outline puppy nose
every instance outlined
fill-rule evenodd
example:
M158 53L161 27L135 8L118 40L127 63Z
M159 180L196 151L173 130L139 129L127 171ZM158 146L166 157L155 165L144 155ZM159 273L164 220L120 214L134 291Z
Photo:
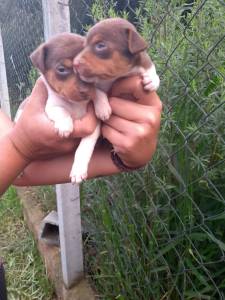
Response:
M73 64L73 66L75 70L78 69L79 69L80 65L81 64L77 61L76 60Z

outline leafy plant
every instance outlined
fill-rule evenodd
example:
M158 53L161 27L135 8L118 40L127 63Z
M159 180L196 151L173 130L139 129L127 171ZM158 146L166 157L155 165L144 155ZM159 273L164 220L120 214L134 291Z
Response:
M134 22L143 36L150 42L149 52L160 74L161 82L159 93L164 104L164 112L158 149L152 161L143 171L101 179L86 183L83 188L83 214L96 249L94 257L90 254L87 242L86 261L87 267L103 299L174 299L223 299L225 292L225 265L224 261L225 247L225 238L223 229L225 205L225 185L224 181L225 161L224 121L225 117L224 50L224 38L222 30L225 26L224 7L219 0L196 1L190 6L187 14L182 14L185 8L184 1L154 1L149 0L140 2L133 20L129 8L125 11L127 18ZM110 10L120 16L125 12L116 11L113 3L109 2L106 10L96 0L92 6L96 21L108 16Z
M33 238L25 224L21 205L14 189L10 188L0 199L0 256L4 259L6 274L8 298L10 299L33 300L50 300L53 296L53 287L45 275L45 270Z

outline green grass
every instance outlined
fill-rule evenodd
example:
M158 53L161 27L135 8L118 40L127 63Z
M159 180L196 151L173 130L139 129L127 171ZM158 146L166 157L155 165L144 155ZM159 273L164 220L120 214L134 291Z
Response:
M43 264L38 252L35 242L24 221L21 206L14 189L10 188L6 194L1 197L0 206L0 256L4 258L6 272L8 295L9 299L22 300L48 300L53 299L53 287L47 278Z
M40 206L40 208L44 213L46 215L52 211L53 210L57 210L55 187L55 186L48 185L46 186L41 186L33 187L33 191L36 192L32 195L34 196L36 201Z
M225 117L225 63L224 45L225 7L218 1L213 0L203 1L196 1L186 20L187 27L181 20L183 1L142 1L133 20L144 37L151 42L149 51L161 77L160 96L164 104L164 110L158 149L151 163L143 171L93 181L84 184L82 194L83 217L89 231L89 237L85 240L86 265L90 275L96 286L101 299L151 300L166 299L225 299L225 237L224 233L225 207L225 139L224 121ZM108 10L102 9L102 0L97 0L93 6L96 20L115 14L113 1L109 1ZM124 16L125 11L116 13ZM126 16L130 18L128 7Z

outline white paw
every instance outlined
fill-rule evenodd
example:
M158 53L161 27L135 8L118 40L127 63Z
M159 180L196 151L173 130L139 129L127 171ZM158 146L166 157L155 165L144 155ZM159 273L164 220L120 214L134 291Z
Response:
M72 169L70 173L70 178L72 183L75 184L75 183L78 184L87 179L87 167L80 165L79 167L79 165L74 163L72 167Z
M73 131L73 122L71 117L67 117L62 119L61 119L55 122L54 126L56 130L60 137L69 137L69 136Z
M103 105L99 106L101 105L96 105L95 107L95 111L97 118L103 121L108 120L110 118L112 111L110 104L107 102L104 103L101 103L105 105Z
M155 91L159 88L160 82L159 76L155 73L156 74L150 74L146 72L146 73L143 74L143 81L144 89L150 91Z

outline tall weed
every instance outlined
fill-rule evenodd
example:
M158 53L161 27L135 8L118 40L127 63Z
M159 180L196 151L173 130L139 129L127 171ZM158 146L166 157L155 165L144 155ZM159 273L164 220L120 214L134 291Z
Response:
M92 6L95 20L117 15L128 18L137 25L140 32L150 44L149 52L156 65L161 78L160 96L164 105L160 139L158 149L151 163L143 171L95 180L84 185L83 192L83 215L86 220L90 236L86 244L88 268L101 296L105 299L173 299L224 299L225 287L225 265L224 261L225 247L224 225L225 215L225 183L223 178L225 169L225 136L224 132L225 108L224 76L225 72L224 6L221 1L195 1L184 20L182 16L185 8L184 1L148 1L141 1L130 18L129 7L125 12L116 11L112 1L108 1L108 10L104 9L103 1L96 1ZM90 244L97 249L94 256L90 253Z

